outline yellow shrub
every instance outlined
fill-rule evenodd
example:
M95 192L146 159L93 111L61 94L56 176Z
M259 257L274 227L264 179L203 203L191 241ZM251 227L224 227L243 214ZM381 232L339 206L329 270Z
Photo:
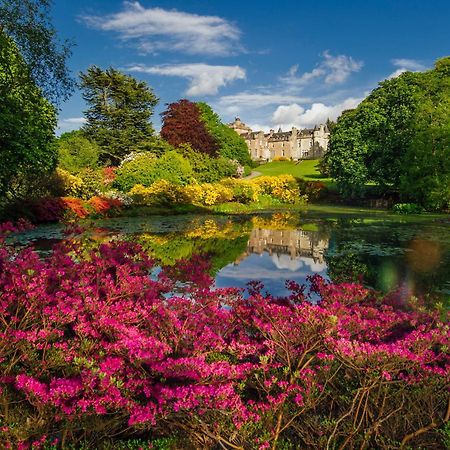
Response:
M259 186L255 184L249 180L242 180L229 178L229 179L224 180L220 183L233 191L233 199L234 201L246 204L252 202L257 202L259 199L260 190Z
M68 196L78 198L82 198L84 193L85 187L83 180L80 178L71 174L67 171L58 167L56 170L56 181L59 185L62 191L62 196Z
M202 191L201 203L204 205L210 206L231 201L233 198L233 194L232 190L220 184L215 184L205 183L201 185Z
M299 197L299 192L296 180L292 175L281 175L279 176L266 176L255 178L252 182L260 188L262 193L269 195L285 203L294 203Z
M191 202L185 192L183 187L172 183L161 178L160 180L156 181L149 187L145 187L139 184L135 185L129 192L129 194L133 199L136 204L151 206L149 205L159 205L182 204Z

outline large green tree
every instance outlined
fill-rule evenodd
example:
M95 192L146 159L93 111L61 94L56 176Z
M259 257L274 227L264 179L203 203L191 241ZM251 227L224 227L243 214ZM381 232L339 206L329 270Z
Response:
M53 170L57 161L57 153L53 143L56 124L56 110L44 97L41 91L36 85L25 62L13 40L3 32L0 31L0 177L0 197L13 197L23 193L29 178L35 180Z
M445 198L448 187L448 162L450 158L449 135L449 107L450 95L449 82L450 78L448 69L450 57L438 61L435 69L422 73L407 72L396 78L384 81L355 109L343 113L339 118L330 138L329 150L325 157L325 162L343 194L350 197L363 196L367 182L375 182L382 192L397 191L404 200L419 202L429 208L444 207L448 202Z
M208 104L201 102L196 104L200 111L200 116L208 131L214 138L218 145L218 154L224 157L233 160L237 160L241 165L250 164L251 162L250 154L245 140L237 133L232 129L223 123L220 118L212 109Z
M0 0L0 31L12 38L29 69L31 78L42 91L45 97L54 104L58 104L61 100L65 100L71 93L74 87L74 81L67 67L67 60L71 53L72 44L68 41L60 42L50 17L51 0Z
M405 154L405 165L400 180L400 191L406 199L410 199L418 202L430 209L450 209L450 57L438 61L434 70L424 73L421 80L423 94L415 116L414 125L414 133Z
M130 152L146 150L154 132L150 119L158 100L150 87L145 82L140 81L113 68L103 70L96 66L92 66L84 73L80 74L81 81L80 86L83 91L83 97L89 106L85 114L87 122L83 130L87 137L97 143L100 149L100 157L103 163L117 164Z

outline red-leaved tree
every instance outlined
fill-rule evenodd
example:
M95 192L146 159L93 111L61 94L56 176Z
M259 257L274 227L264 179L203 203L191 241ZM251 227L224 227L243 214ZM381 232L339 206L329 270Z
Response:
M182 99L177 102L169 104L166 111L161 114L163 121L161 132L161 137L172 145L176 147L182 144L188 143L196 150L207 154L211 156L215 156L218 149L218 145L214 137L210 135L200 117L200 110L196 104L185 99Z

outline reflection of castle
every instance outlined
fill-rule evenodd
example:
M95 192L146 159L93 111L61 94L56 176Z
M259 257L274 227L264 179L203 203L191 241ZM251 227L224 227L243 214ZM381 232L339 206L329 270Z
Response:
M324 252L328 247L328 240L319 238L317 233L311 231L295 230L280 230L258 229L253 229L251 233L246 252L235 262L237 264L251 254L261 254L265 251L271 255L289 255L292 260L302 257L311 258L314 263L324 264Z
M252 159L255 160L271 160L275 158L286 158L294 160L307 159L315 159L323 156L327 149L330 134L327 126L322 124L317 126L312 129L306 129L300 130L294 127L289 131L282 131L281 128L276 132L272 129L268 134L261 131L254 131L248 127L237 117L234 122L227 125L233 129L245 139Z

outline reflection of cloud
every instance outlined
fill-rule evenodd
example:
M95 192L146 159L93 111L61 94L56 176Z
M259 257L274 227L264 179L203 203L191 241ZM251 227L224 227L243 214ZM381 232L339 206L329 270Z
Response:
M286 269L290 271L294 272L300 269L303 265L302 259L298 258L292 259L289 255L283 254L279 255L274 253L271 258L273 262L277 269Z
M306 258L302 258L304 264L308 266L311 271L315 273L319 273L324 271L328 268L325 262L321 263L319 262L315 262L312 258L308 258L304 257Z

